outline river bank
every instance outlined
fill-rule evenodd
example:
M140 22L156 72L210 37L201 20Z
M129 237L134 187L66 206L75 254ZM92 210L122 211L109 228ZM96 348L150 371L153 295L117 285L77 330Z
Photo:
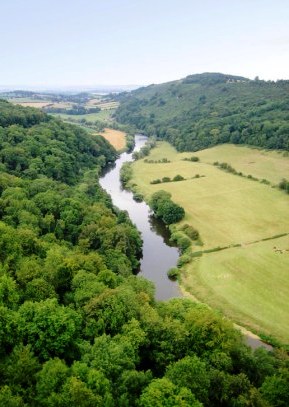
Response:
M102 187L111 195L114 205L123 210L127 211L130 217L142 234L143 242L143 257L141 260L141 266L140 275L154 282L156 289L156 299L160 300L164 300L185 295L185 296L197 300L184 291L183 287L179 287L177 282L174 282L168 279L167 272L171 267L175 267L179 257L179 253L177 248L172 246L172 244L169 240L169 232L163 223L153 217L148 206L145 202L136 202L133 198L132 192L123 189L119 178L120 168L124 163L133 161L132 154L123 153L116 162L114 167L109 169L100 180ZM242 328L238 327L245 335L247 343L253 348L263 346L270 350L270 346L263 343L258 336ZM135 139L136 143L134 152L138 150L145 145L147 138L138 134Z

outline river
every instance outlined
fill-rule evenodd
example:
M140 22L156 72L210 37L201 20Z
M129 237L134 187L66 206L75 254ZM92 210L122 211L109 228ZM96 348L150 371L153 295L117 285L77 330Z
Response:
M165 300L176 297L180 297L181 293L177 282L169 280L167 276L167 272L171 267L175 267L177 263L179 255L178 249L172 245L169 239L169 232L163 223L152 216L150 209L145 202L136 202L133 198L133 194L129 191L123 189L120 180L120 170L123 163L133 161L132 153L122 153L116 161L114 166L108 169L100 179L100 184L111 196L114 205L122 210L126 210L130 218L137 228L141 233L143 241L143 256L141 260L140 270L139 274L150 280L156 285L156 300ZM248 332L244 335L247 344L254 349L261 346L268 350L272 350L271 346L264 343L255 336ZM146 143L148 137L141 135L135 135L135 151L139 151Z
M137 228L141 233L143 241L143 256L141 260L140 270L139 274L154 282L156 289L156 299L163 300L181 296L178 283L168 279L167 272L170 268L176 266L179 255L178 249L169 242L169 234L167 229L163 223L153 217L148 206L145 202L136 202L133 198L133 194L129 191L123 189L120 180L120 169L123 163L133 161L132 153L123 153L116 161L114 166L106 171L104 175L100 180L101 185L111 196L114 205L122 210L126 210L130 218ZM135 135L135 146L134 151L138 151L147 142L147 137L142 135Z

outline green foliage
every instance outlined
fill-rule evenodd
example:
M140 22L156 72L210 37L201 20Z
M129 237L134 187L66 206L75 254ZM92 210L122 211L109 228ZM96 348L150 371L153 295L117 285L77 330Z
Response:
M185 387L189 389L196 396L198 400L202 401L203 403L207 403L208 399L208 393L210 384L210 380L206 365L205 363L200 360L197 356L186 356L186 357L173 364L169 366L167 370L166 375L171 381L179 387Z
M178 222L184 217L185 213L183 208L171 201L170 196L171 196L168 192L160 190L153 194L150 200L149 204L151 208L154 212L156 217L161 218L166 224L170 224Z
M199 157L195 156L190 156L192 157L185 157L184 160L185 161L197 162L200 161Z
M184 224L181 229L190 239L195 240L199 239L199 232L190 225L188 224Z
M141 237L124 212L114 209L110 199L101 189L98 183L98 167L111 159L115 154L102 143L98 144L87 134L49 118L39 111L15 107L0 101L0 153L2 162L0 181L0 406L79 407L200 406L284 406L288 404L288 355L279 353L270 354L260 351L254 353L243 344L239 335L229 322L213 311L184 298L159 303L154 300L154 286L150 281L133 275L132 271L138 267L141 253ZM159 190L151 199L151 208L168 223L184 215L183 210L170 200L170 194ZM184 225L176 238L185 252L179 260L185 263L190 256L186 249L198 235L197 231ZM158 105L164 108L168 105L159 100Z
M180 272L179 274L179 269L175 267L171 268L170 268L167 273L168 278L170 278L172 280L177 280L179 276Z
M171 180L174 181L181 181L185 179L184 177L179 174L178 174Z
M288 181L285 179L284 179L279 183L279 187L282 191L283 190L287 193L289 193L289 181Z
M2 127L0 133L0 160L5 170L11 174L31 179L35 179L44 175L59 181L63 181L73 185L78 179L83 170L96 166L103 167L106 163L115 159L116 153L106 140L99 136L91 137L79 127L66 124L49 117L39 110L31 108L27 109L20 106L14 106L0 100L0 123Z
M131 163L127 162L122 165L120 172L120 179L123 185L126 186L128 182L129 182L132 177L132 172Z
M166 378L158 379L151 382L151 383L146 389L143 393L140 399L140 406L143 407L184 407L202 407L203 405L195 399L194 395L186 388L179 388Z
M81 316L70 308L58 305L56 299L49 299L35 303L26 301L20 308L19 313L21 318L20 329L20 333L26 343L30 343L35 351L41 359L48 359L54 356L59 355L63 356L72 352L79 335L81 320Z
M149 138L146 143L139 151L135 151L133 154L133 158L136 160L143 158L149 155L151 149L156 145L156 142L155 138Z
M273 406L279 407L283 407L288 406L289 400L289 378L288 369L284 370L282 369L276 374L267 377L262 385L261 389L261 393L266 400Z
M289 130L287 113L289 102L288 91L289 81L255 81L240 77L215 73L206 73L199 75L192 75L178 81L144 87L123 95L119 96L120 105L115 114L116 119L121 123L132 124L145 133L170 142L180 151L196 151L222 143L249 144L271 149L282 149L289 150Z

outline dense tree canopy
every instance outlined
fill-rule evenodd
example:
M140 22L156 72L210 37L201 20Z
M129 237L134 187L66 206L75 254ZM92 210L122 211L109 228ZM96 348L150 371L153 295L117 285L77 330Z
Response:
M70 407L121 406L125 407L176 406L248 406L263 407L288 405L288 355L283 351L268 352L264 350L253 352L243 344L241 336L228 321L206 307L184 298L158 303L154 300L154 288L151 282L132 274L138 266L142 240L125 213L113 207L110 199L100 187L98 182L99 168L115 157L114 151L104 142L100 142L80 130L41 115L39 123L29 122L33 109L20 109L21 115L27 115L26 124L13 122L0 128L2 165L0 169L0 407ZM44 163L61 156L68 157L68 162L59 161L58 176ZM4 103L6 117L15 115L14 107ZM32 175L26 171L38 159Z
M209 74L192 75L182 80L141 88L126 94L122 94L118 97L121 103L116 113L116 119L121 123L129 123L149 135L153 135L170 142L180 151L195 151L223 143L249 144L271 149L282 149L289 150L289 130L288 119L289 97L289 81L268 82L257 80L253 81L245 78L228 75L208 73Z

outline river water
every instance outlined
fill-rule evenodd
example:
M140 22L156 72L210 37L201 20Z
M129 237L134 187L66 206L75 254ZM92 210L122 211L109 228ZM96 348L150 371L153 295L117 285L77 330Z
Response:
M163 223L151 215L150 209L145 202L141 203L134 201L132 192L123 189L120 180L120 169L123 163L133 161L132 153L122 153L120 157L116 160L114 167L108 169L100 181L101 186L110 194L114 205L122 210L126 210L130 218L137 228L141 233L143 241L143 256L141 260L140 270L139 274L154 282L156 289L156 299L163 300L181 296L178 283L168 279L167 272L170 268L176 266L179 255L178 249L169 242L169 234L167 229ZM142 135L135 135L135 146L134 151L138 151L147 142L147 137Z
M130 218L137 228L141 233L143 241L143 256L141 260L140 272L139 274L150 280L156 285L156 300L165 300L176 297L180 297L181 293L177 282L174 282L168 279L167 272L171 267L175 267L177 263L179 255L178 249L172 245L169 239L169 233L163 222L153 217L148 206L145 202L136 202L133 198L133 194L129 191L123 189L120 180L120 171L121 167L124 163L133 161L132 153L123 153L116 161L114 166L108 169L100 179L100 184L111 196L114 205L122 210L126 210ZM261 346L268 350L272 350L271 346L266 344L249 334L245 335L245 341L250 347L254 349ZM147 141L147 137L142 135L135 135L135 151L139 151Z

